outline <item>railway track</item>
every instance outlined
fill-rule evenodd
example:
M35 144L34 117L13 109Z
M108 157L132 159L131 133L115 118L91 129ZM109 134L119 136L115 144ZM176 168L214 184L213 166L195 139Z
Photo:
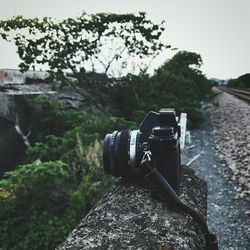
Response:
M237 96L237 97L250 103L250 91L237 89L224 87L216 87L222 91L224 91L235 96Z

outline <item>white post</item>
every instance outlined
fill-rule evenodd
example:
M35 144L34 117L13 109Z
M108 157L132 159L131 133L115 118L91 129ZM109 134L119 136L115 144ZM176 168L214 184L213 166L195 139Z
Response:
M181 113L180 120L181 138L180 136L180 146L181 150L183 150L185 146L185 142L186 130L187 118L187 114L185 113Z

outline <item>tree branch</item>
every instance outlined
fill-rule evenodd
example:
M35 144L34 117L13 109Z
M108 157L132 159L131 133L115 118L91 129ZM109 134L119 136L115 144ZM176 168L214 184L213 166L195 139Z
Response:
M24 143L27 147L27 148L31 148L31 145L28 139L28 138L31 133L31 131L26 135L25 136L21 129L17 113L16 115L16 122L14 128L15 126L16 131L21 137Z

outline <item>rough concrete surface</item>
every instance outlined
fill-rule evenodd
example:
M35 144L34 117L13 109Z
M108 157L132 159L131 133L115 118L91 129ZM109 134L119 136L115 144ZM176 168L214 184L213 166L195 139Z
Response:
M80 223L67 238L56 250L71 249L167 249L204 249L204 238L198 225L187 215L181 214L170 210L166 204L152 199L148 188L138 183L130 183L121 180L114 188ZM199 211L206 217L207 186L205 182L195 176L193 170L184 167L182 172L181 197L183 201Z

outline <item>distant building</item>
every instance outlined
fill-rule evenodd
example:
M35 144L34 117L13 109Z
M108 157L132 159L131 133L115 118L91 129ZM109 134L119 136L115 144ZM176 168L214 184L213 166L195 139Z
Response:
M0 85L7 84L24 84L32 81L31 80L31 79L36 81L37 83L39 80L44 81L49 75L49 73L44 71L28 71L23 73L19 71L21 70L15 69L0 69Z

